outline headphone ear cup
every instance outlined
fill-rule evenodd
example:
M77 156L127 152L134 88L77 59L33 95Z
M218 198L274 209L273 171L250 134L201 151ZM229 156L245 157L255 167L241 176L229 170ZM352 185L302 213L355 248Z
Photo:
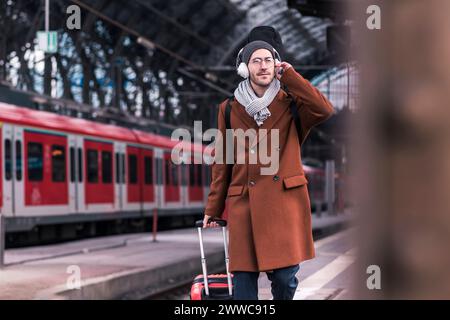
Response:
M241 48L237 55L235 65L235 66L237 70L241 62L242 57L241 57L243 50L243 48Z
M281 58L277 50L274 49L275 55L275 61L276 63L280 63L281 62Z
M239 67L237 69L237 74L246 79L247 78L249 77L249 71L247 65L245 63L241 62L239 65Z

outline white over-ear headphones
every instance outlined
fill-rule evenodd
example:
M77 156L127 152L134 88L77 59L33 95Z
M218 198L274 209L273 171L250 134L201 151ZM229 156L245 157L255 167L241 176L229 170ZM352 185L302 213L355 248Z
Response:
M249 73L248 66L242 60L242 54L244 47L239 50L236 60L236 64L237 74L246 79L247 78L249 77ZM279 54L276 49L273 49L275 54L275 62L276 64L280 63L281 59Z

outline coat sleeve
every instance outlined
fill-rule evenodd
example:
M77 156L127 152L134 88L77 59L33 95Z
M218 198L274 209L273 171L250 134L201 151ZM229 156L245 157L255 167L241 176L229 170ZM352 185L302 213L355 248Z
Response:
M316 88L307 80L304 78L291 67L282 75L280 81L288 87L289 92L293 97L296 102L299 111L299 115L301 122L303 139L307 135L310 129L315 126L328 119L333 113L334 109L330 101Z
M225 162L226 147L224 142L225 136L225 128L226 130L224 111L226 100L218 107L218 118L217 125L221 134L215 142L214 149L214 161L212 165L212 177L205 210L205 214L217 218L221 218L225 207L225 203L228 187L228 176L230 168Z

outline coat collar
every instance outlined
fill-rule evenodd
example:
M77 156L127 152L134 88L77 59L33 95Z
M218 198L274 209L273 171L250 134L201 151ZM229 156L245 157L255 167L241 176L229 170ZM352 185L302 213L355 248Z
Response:
M234 110L235 114L234 120L241 124L235 127L246 130L251 128L256 130L258 136L252 140L249 147L253 147L262 141L267 135L270 129L272 129L284 113L288 111L287 102L284 101L287 95L281 88L268 108L271 114L271 116L266 119L261 126L258 126L253 118L245 111L245 107L243 106L235 99L232 104L233 104L232 113Z

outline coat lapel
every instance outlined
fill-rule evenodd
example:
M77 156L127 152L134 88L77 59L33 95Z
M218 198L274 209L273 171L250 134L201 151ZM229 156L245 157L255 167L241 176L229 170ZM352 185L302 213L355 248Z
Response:
M240 126L235 126L238 128L242 128L245 130L251 128L258 130L257 129L257 125L253 118L245 111L245 107L240 104L237 100L234 100L232 109L232 113L235 112L235 116L233 120L239 121L238 122L242 125Z
M256 138L250 143L250 149L258 144L266 137L268 133L274 126L278 121L288 110L283 102L285 94L280 90L268 108L272 115L264 121L257 131L258 133Z

